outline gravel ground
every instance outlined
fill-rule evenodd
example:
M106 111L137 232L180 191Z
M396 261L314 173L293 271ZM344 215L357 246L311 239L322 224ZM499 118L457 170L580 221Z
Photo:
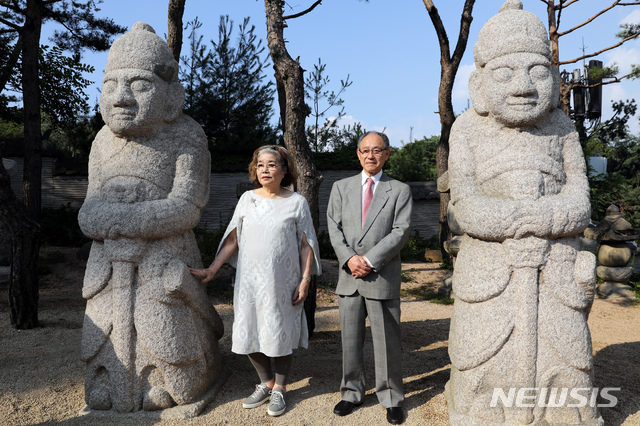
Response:
M378 403L372 388L368 390L364 404L342 419L331 412L340 398L338 390L341 376L341 351L337 304L331 288L337 274L336 262L323 261L325 273L320 279L315 332L307 350L296 350L291 380L287 394L287 411L277 419L267 416L266 405L250 410L243 409L240 402L253 391L257 377L247 358L230 353L230 335L233 313L226 294L212 297L212 301L223 319L227 332L220 342L226 374L215 397L200 416L191 420L157 419L136 415L118 417L80 416L79 412L84 406L84 365L80 360L80 341L84 307L80 294L84 262L76 260L72 249L47 248L42 251L49 273L41 279L40 317L43 327L27 331L14 330L8 323L7 288L0 288L0 425L60 424L65 425L218 425L222 424L245 425L275 424L298 425L386 425L385 411ZM447 344L451 306L432 303L413 296L425 290L435 288L449 274L434 263L408 263L403 265L406 279L402 301L403 367L406 398L404 405L407 425L446 425L448 416L443 390L449 375ZM595 358L595 385L599 387L620 387L617 407L600 409L607 425L640 425L640 306L596 299L590 318ZM367 384L374 382L371 340L367 338Z

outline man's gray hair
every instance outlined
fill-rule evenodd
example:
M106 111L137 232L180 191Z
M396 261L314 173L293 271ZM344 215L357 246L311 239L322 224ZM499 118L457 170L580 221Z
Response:
M385 150L390 148L390 144L389 139L386 134L376 131L367 131L363 135L362 134L358 140L358 148L360 147L362 140L366 137L371 134L375 134L379 136L383 141Z

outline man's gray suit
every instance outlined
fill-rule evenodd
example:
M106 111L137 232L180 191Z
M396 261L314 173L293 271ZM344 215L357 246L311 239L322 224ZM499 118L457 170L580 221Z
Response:
M327 213L329 234L340 265L339 276L336 292L339 297L343 352L343 377L341 387L342 400L358 403L362 402L364 395L364 379L363 348L365 328L365 317L369 317L373 339L376 377L376 392L381 405L386 408L397 407L404 398L402 387L400 325L400 305L401 267L400 252L410 235L412 205L411 191L408 185L390 178L383 173L374 194L364 225L361 227L362 207L362 174L335 182L331 192ZM361 278L354 278L346 263L353 255L364 255L373 267L372 272Z

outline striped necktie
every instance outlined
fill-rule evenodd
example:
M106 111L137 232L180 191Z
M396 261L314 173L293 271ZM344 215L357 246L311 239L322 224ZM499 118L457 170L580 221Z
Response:
M374 183L373 179L369 177L366 181L367 185L365 189L363 202L362 219L362 228L364 225L369 208L373 197L373 183Z

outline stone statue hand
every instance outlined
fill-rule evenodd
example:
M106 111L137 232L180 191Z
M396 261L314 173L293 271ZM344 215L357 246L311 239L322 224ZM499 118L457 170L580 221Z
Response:
M521 210L518 218L514 221L515 227L514 239L520 239L529 235L544 237L551 233L551 218L552 214L547 214L544 212L539 202L526 203Z

